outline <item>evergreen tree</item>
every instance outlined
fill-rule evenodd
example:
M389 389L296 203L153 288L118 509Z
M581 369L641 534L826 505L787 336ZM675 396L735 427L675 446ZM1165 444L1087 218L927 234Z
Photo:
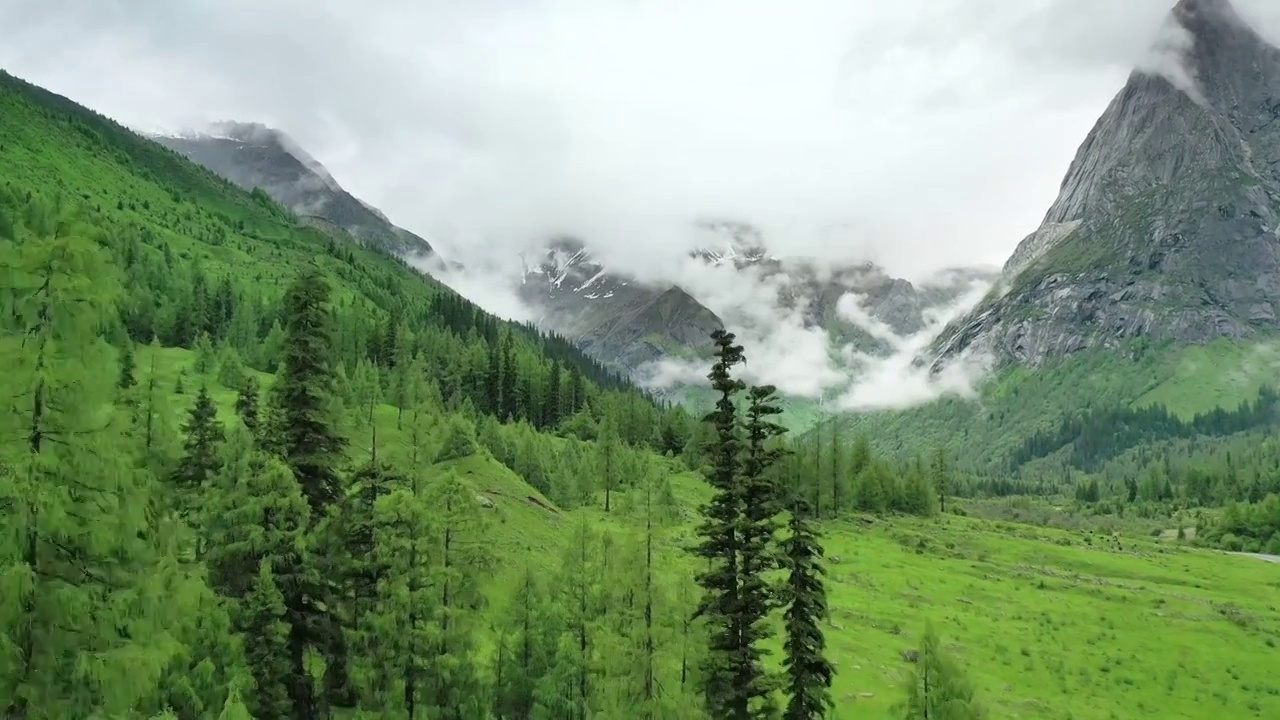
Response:
M189 418L183 429L187 436L185 444L185 454L179 464L176 474L177 480L189 487L199 487L206 483L211 476L219 470L219 450L224 439L223 427L216 417L217 410L213 403L206 386L202 385L194 405L189 414Z
M289 689L291 678L289 643L290 629L285 619L286 609L283 595L276 584L272 571L270 558L262 558L256 580L245 599L240 621L240 629L250 641L245 647L255 683L251 704L255 718L284 718L289 716L291 707Z
M226 388L241 388L245 375L243 363L239 354L233 346L228 344L223 346L219 353L218 368L218 382Z
M935 450L932 467L934 487L937 493L938 502L941 513L946 514L946 502L952 491L952 484L951 471L945 449L940 447Z
M252 375L246 375L241 383L235 405L235 411L250 432L256 434L259 428L259 394L257 382Z
M976 700L974 691L961 666L943 648L939 637L931 623L927 623L914 670L906 683L906 696L901 716L905 720L981 720L986 717L985 710Z
M743 460L741 486L743 512L739 527L740 539L741 577L736 611L740 646L734 660L734 685L738 692L750 697L750 711L762 717L757 705L771 696L774 685L763 665L764 650L762 644L770 635L767 623L768 616L777 604L777 593L765 575L779 566L776 543L776 533L778 529L779 493L770 470L783 453L774 441L787 431L769 418L782 413L777 404L776 387L758 386L749 389L747 413L743 423L746 446Z
M202 332L199 336L195 347L196 357L194 367L196 374L207 375L215 371L218 366L218 354L208 334Z
M741 444L738 434L738 411L734 396L746 386L731 375L733 367L744 360L743 350L732 333L717 329L712 335L716 360L708 376L718 396L715 409L703 419L715 428L714 443L711 448L712 472L708 479L716 493L703 509L704 521L699 529L702 539L695 551L708 562L708 569L697 576L705 594L697 610L697 616L706 619L711 635L704 684L706 708L713 719L750 720L750 703L757 688L737 686L740 664L745 659L751 665L750 650L742 645L743 629L739 609L741 604L742 566L740 527L745 508L741 478Z
M611 512L611 497L619 475L621 460L621 440L618 435L616 426L611 419L606 418L599 432L599 437L597 445L599 450L598 466L601 477L601 482L604 492L604 512Z
M784 716L787 720L819 720L826 717L832 706L830 692L833 670L825 655L825 640L821 624L827 617L826 593L823 578L825 572L821 564L823 551L816 532L807 518L809 509L798 495L792 505L784 548L788 577L784 592L786 607L784 618L786 636L784 648L789 701Z
M331 362L332 342L330 331L330 316L325 306L329 296L328 284L316 269L310 269L299 277L285 295L286 336L284 341L282 373L277 385L283 452L314 512L318 514L339 496L339 468L346 441L339 433L333 405L334 375Z
M124 391L136 385L136 359L132 342L126 342L121 352L119 368L119 374L116 386Z
M160 606L164 561L149 519L155 485L129 461L122 423L102 418L115 393L116 364L101 333L120 288L103 252L59 199L48 205L35 200L26 207L23 222L0 227L0 262L0 273L14 301L7 314L16 332L0 339L0 396L6 403L0 426L0 579L4 600L0 604L0 642L5 660L0 665L0 714L7 718L123 716L146 701L181 646L166 637L161 613L134 611Z

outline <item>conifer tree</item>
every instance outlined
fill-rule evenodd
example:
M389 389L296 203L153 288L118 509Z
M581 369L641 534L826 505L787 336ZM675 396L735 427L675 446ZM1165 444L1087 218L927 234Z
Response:
M259 427L259 394L257 382L252 375L246 375L241 383L235 404L235 410L250 433L257 434Z
M120 355L119 374L117 385L118 389L126 390L136 385L136 359L132 342L126 341Z
M712 335L716 360L708 376L718 397L714 410L703 419L714 427L714 440L710 449L712 470L709 480L715 492L711 501L703 508L704 521L699 528L702 540L695 551L708 562L708 569L698 575L698 580L705 592L696 615L707 620L710 634L710 646L704 670L704 690L707 710L714 719L748 720L752 689L736 685L739 664L749 651L742 646L743 629L739 615L742 566L740 527L744 510L741 476L741 445L738 435L738 413L735 397L746 385L732 376L732 368L744 360L743 350L732 333L717 329Z
M951 468L944 448L940 447L935 450L932 466L934 487L937 492L939 508L942 514L946 515L947 499L952 492Z
M559 628L545 589L532 567L526 566L501 626L495 654L493 708L493 715L504 720L568 716L547 714L548 676L553 665Z
M927 622L914 669L905 685L906 697L901 709L903 720L983 720L986 716L985 710L977 700L972 686L959 663L943 648L939 637L931 622Z
M148 519L154 484L129 461L122 424L113 417L104 424L102 409L111 405L117 367L101 332L120 287L104 253L59 199L50 204L31 202L22 221L0 229L0 271L15 300L9 312L17 335L0 338L0 396L7 405L0 419L0 525L9 539L0 558L0 587L5 598L0 619L0 642L5 660L0 665L0 714L7 718L123 716L151 697L161 674L181 646L166 639L153 614L138 615L130 609L156 606L162 559Z
M283 452L306 496L314 513L318 514L339 496L338 470L346 440L339 433L333 405L334 374L332 367L332 343L329 314L326 307L329 295L328 284L318 270L312 268L302 274L285 295L286 334L284 342L282 372L277 384Z
M246 655L256 683L251 704L255 718L284 718L289 716L291 707L289 689L291 678L289 643L290 629L285 619L286 609L283 595L276 584L272 571L270 558L262 558L254 584L245 599L239 623L241 630L250 641L246 645Z
M598 461L598 467L601 477L601 482L604 492L604 509L606 513L611 511L611 496L619 475L619 467L621 463L621 441L618 435L616 426L611 419L607 418L602 424L599 432L598 447L599 452Z
M245 376L244 366L240 356L236 349L229 344L225 344L219 352L218 367L218 382L228 389L241 387Z
M825 640L821 624L827 617L826 593L823 578L825 572L821 562L823 553L816 531L808 520L809 508L798 495L792 504L784 548L788 577L784 589L786 608L784 615L786 686L789 698L784 717L788 720L820 720L826 717L832 705L830 693L833 671L825 656Z
M219 450L224 439L223 427L217 419L217 410L208 392L207 386L202 385L194 405L189 414L189 418L183 429L187 437L184 445L186 453L179 464L176 474L177 479L186 487L198 487L204 485L212 475L218 471L220 463Z
M217 369L218 361L217 351L207 333L201 332L196 343L195 349L196 355L194 369L197 374L204 375L210 374Z

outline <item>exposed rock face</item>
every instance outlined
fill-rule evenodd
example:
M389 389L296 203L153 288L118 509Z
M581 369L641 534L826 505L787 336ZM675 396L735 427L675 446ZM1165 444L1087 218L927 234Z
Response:
M650 362L672 356L704 356L710 349L708 335L716 328L737 323L758 325L762 314L757 306L775 306L781 311L795 313L806 326L822 328L833 338L833 348L849 343L870 355L891 351L882 335L868 330L863 319L847 317L850 302L859 305L858 314L884 325L889 333L908 336L926 327L928 311L951 304L975 285L989 283L994 273L981 270L954 270L920 286L891 277L872 264L833 268L811 260L778 257L770 254L759 231L743 222L704 223L725 240L691 252L689 271L702 278L686 288L670 282L642 283L623 270L604 267L579 240L563 238L554 241L532 261L526 257L520 295L527 303L541 310L537 325L568 337L596 358L624 372L634 372ZM721 287L723 283L734 283L743 291L729 294L750 299L752 308L709 306L713 299L700 297L695 285ZM753 328L767 334L771 328ZM703 283L713 273L717 279Z
M261 188L270 197L299 216L322 225L331 224L346 231L358 239L398 255L419 256L431 254L432 250L426 240L393 224L379 211L349 194L336 182L325 168L283 132L254 123L227 122L218 124L208 132L179 137L157 136L153 139L245 189Z
M569 338L598 360L624 372L631 372L645 364L667 356L699 353L709 347L709 334L724 325L718 317L686 292L671 285L646 285L626 276L612 273L592 257L580 241L563 237L551 243L537 262L531 263L526 257L520 296L542 312L538 326Z
M1039 363L1064 354L1143 336L1200 344L1220 337L1243 338L1276 329L1280 302L1280 64L1280 54L1242 21L1228 0L1182 0L1169 18L1191 36L1191 45L1181 52L1183 82L1135 71L1082 144L1040 229L1024 240L1005 267L999 288L935 343L936 367L964 351L990 352L1001 362Z

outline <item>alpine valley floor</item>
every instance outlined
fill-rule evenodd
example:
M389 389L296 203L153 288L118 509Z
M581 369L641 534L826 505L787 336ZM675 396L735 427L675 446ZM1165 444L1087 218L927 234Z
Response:
M1063 531L949 514L931 519L858 517L824 524L831 620L825 631L835 669L833 720L892 717L909 664L903 654L914 648L926 619L932 620L949 649L962 660L992 718L1019 720L1106 720L1138 718L1235 719L1280 717L1280 639L1280 567L1254 558L1194 548L1169 540ZM493 546L500 561L487 589L492 601L488 614L499 616L527 568L546 576L558 565L561 547L579 522L618 539L643 533L643 497L637 489L615 494L612 512L605 514L602 501L589 508L563 512L481 448L476 455L437 466L437 471L456 470L475 492L494 501ZM700 479L672 460L669 469L675 508L662 528L655 559L660 585L686 582L695 570L693 557L682 550L694 541L699 506L710 491ZM195 353L163 348L154 364L162 386L171 388L181 374L188 389L207 382L225 423L235 422L233 392L194 372ZM376 413L380 442L389 448L399 442L393 407L381 406ZM139 382L145 384L153 350L138 350ZM174 412L184 414L195 393L169 398ZM678 667L667 662L661 683L679 683ZM352 453L359 453L361 429L351 428Z

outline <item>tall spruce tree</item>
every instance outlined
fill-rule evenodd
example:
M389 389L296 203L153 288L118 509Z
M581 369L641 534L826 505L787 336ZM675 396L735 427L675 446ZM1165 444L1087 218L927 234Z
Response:
M832 705L830 690L834 670L825 657L825 638L820 624L827 619L827 606L822 563L823 552L818 536L808 517L810 510L804 500L798 496L792 502L784 551L788 575L784 591L786 607L784 614L786 687L789 697L784 717L788 720L819 720L826 717Z
M217 408L213 403L206 386L202 385L183 429L186 434L185 453L179 464L176 474L177 479L186 487L201 487L218 471L221 461L219 453L224 437L223 425L217 419Z
M740 527L744 510L741 477L741 452L736 395L745 388L744 383L732 376L733 367L745 361L744 354L733 333L718 329L712 333L716 360L708 376L718 397L714 410L703 419L715 429L710 450L711 473L708 479L714 490L713 498L703 509L704 520L699 529L702 540L694 551L707 561L707 569L697 576L704 593L695 615L706 619L709 629L709 649L703 674L706 709L714 720L748 720L752 689L736 685L739 673L736 666L744 657L740 594L742 580Z
M314 513L319 513L339 497L340 487L338 471L346 441L339 432L333 405L334 381L330 319L326 306L329 296L329 286L317 269L311 267L298 278L285 295L286 336L284 341L282 374L276 385L283 453L303 490Z
M753 386L748 392L748 408L742 423L746 442L741 476L742 516L739 526L741 575L738 606L740 645L734 663L734 686L751 698L750 712L759 716L757 704L770 696L775 686L764 666L763 642L770 634L767 623L769 614L777 605L777 592L766 574L780 566L776 537L779 526L779 492L771 468L785 452L776 442L787 430L770 419L781 414L775 386Z

